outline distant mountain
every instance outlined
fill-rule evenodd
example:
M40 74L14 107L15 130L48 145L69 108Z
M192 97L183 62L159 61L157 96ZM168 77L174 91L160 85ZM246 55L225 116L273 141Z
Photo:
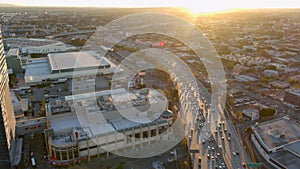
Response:
M5 3L0 3L0 7L15 7L19 5L17 5Z

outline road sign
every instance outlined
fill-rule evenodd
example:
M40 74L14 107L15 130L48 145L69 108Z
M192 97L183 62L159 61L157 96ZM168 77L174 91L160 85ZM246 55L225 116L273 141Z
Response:
M247 167L260 167L261 165L261 163L247 163Z

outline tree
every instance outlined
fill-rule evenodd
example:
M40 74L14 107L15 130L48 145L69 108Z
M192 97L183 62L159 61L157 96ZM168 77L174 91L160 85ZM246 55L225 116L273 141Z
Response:
M276 66L272 65L268 65L267 67L266 65L266 69L271 70L276 70Z
M262 108L259 112L260 117L268 117L274 115L276 112L277 111L273 108Z
M46 114L45 107L45 102L44 99L41 103L40 111L40 115L43 116L47 115Z
M9 77L9 87L12 88L14 87L15 77L16 77L15 74L10 74Z
M262 83L267 84L269 82L269 78L267 77L262 77L261 80Z
M115 168L118 169L124 169L124 166L121 164L120 164Z
M186 147L187 143L187 139L185 137L181 142L182 147Z
M253 131L252 127L249 126L246 130L249 134L252 134L252 130Z
M183 164L183 168L186 169L190 166L189 165L187 161L184 161Z
M243 113L241 110L239 110L236 112L237 118L238 119L242 119Z

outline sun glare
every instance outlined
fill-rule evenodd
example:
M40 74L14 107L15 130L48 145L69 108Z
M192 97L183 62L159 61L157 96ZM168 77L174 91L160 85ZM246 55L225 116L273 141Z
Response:
M206 1L205 2L204 4L202 1L202 3L198 1L199 2L192 3L191 5L187 6L187 8L192 14L196 15L204 13L205 14L220 12L227 10L229 9L227 7L226 9L226 5L224 6L221 2L221 4L215 2L217 1L213 1L210 3Z

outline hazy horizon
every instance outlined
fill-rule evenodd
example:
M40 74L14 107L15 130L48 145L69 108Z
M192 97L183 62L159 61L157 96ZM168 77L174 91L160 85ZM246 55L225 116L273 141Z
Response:
M248 3L242 0L216 0L206 1L192 0L187 3L183 0L168 0L160 1L156 0L148 1L126 0L119 1L113 0L109 1L105 0L89 0L76 2L69 0L62 1L58 0L46 0L42 1L28 0L24 2L23 0L5 0L0 3L3 4L9 4L13 6L15 5L25 7L92 7L115 8L153 8L168 7L175 8L179 7L181 8L185 8L195 13L208 12L214 12L230 10L235 9L257 9L276 8L280 9L291 8L295 9L300 8L300 1L296 0L276 0L278 1L270 0L266 0L262 1L258 0L254 0Z

